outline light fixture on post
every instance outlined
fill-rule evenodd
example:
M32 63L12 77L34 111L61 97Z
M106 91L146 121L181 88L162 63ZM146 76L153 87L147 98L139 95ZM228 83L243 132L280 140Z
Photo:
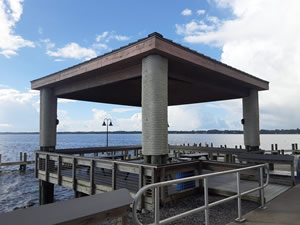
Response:
M106 126L107 127L106 138L106 147L108 147L108 126L113 126L112 121L111 119L107 118L106 117L103 121L102 126Z

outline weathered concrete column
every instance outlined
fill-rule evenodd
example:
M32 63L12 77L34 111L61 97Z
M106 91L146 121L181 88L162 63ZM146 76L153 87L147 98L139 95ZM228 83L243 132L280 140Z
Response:
M258 91L256 90L251 90L249 96L244 98L243 99L243 112L244 142L245 146L248 151L252 151L259 150L260 142L260 138L259 117L259 108Z
M168 60L158 55L150 55L142 60L142 152L146 163L157 164L166 163L168 154L168 124L167 120L168 116L167 110L168 110Z
M57 99L54 92L52 88L44 88L40 90L40 147L41 151L54 151L56 144L56 137L57 115ZM54 199L54 185L45 181L40 180L39 193L39 201L40 205L52 203ZM52 161L48 162L48 166L51 166L51 162Z

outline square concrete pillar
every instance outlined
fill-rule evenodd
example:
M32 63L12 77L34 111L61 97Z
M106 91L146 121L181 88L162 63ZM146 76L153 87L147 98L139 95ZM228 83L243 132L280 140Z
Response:
M249 96L243 98L243 120L242 120L244 131L244 142L245 146L248 151L252 151L259 150L260 142L260 137L259 116L259 108L258 91L256 90L251 90L249 94Z

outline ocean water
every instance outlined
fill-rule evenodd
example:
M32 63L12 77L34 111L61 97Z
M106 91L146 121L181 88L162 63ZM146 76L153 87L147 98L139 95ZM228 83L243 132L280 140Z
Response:
M20 172L17 167L0 167L0 213L11 211L18 208L33 206L38 204L38 181L34 175L34 166L30 165L25 172ZM0 134L0 153L2 156L2 162L15 161L19 160L19 152L25 152L28 154L28 160L34 159L34 151L39 149L39 134ZM209 144L213 142L214 146L227 145L227 147L233 147L236 145L243 145L243 135L237 134L169 134L169 144L192 144L196 143ZM57 148L72 148L87 147L106 146L106 134L59 134L57 137ZM261 135L261 149L270 149L272 144L278 144L278 149L291 149L291 143L297 143L300 148L300 135ZM141 145L141 134L109 134L109 146L128 145ZM55 200L61 200L68 199L73 197L73 191L55 185Z

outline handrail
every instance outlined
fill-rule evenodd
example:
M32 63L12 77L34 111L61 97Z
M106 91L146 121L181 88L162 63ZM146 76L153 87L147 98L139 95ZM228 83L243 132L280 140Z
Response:
M39 151L35 151L35 154L42 155L49 155L58 157L61 156L67 158L73 159L75 158L77 159L89 161L92 160L96 162L103 162L112 163L116 163L120 165L136 166L137 167L141 166L141 164L134 162L129 162L117 160L113 160L98 158L83 156L76 156L67 154L52 152L48 152L37 150ZM153 165L143 164L142 163L143 167L152 168L157 168L157 166Z
M264 189L269 183L269 175L268 164L261 164L258 165L237 169L226 171L189 177L173 180L156 183L147 185L140 189L137 193L134 199L133 204L133 219L138 225L142 225L137 216L137 206L140 198L146 190L150 189L154 190L154 203L155 207L154 216L154 225L166 224L181 218L205 210L205 225L209 225L209 208L234 199L238 198L238 217L235 221L242 222L245 220L241 214L241 197L246 194L248 194L255 191L260 190L261 204L261 208L265 208L264 197ZM159 204L159 195L160 191L159 188L173 184L197 180L201 180L199 179L203 179L204 193L204 198L205 202L204 206L199 207L160 221L159 215L160 211ZM237 194L215 202L211 203L208 202L208 178L233 173L237 173ZM240 186L240 172L260 168L260 177L259 181L261 185L257 187L241 193ZM264 167L266 169L267 173L266 183L263 183L263 171Z

